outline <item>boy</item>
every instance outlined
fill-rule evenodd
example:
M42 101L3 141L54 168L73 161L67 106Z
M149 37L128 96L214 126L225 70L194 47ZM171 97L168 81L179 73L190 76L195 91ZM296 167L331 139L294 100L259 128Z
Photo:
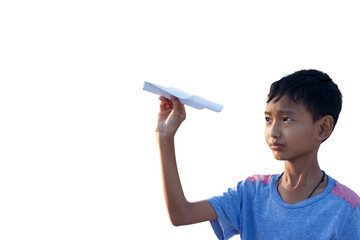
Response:
M218 239L228 239L237 234L243 239L360 239L360 198L355 193L326 174L319 167L317 153L320 146L331 134L337 121L342 105L342 96L337 86L328 75L316 70L302 70L285 77L272 84L268 98L265 113L266 126L265 131L265 138L275 158L285 162L285 170L282 174L274 175L256 175L238 183L237 187L230 189L221 196L197 202L188 202L184 195L177 170L174 145L174 136L177 130L186 117L185 107L176 98L168 99L161 97L160 110L156 132L159 145L165 198L170 218L174 226L192 224L209 220Z

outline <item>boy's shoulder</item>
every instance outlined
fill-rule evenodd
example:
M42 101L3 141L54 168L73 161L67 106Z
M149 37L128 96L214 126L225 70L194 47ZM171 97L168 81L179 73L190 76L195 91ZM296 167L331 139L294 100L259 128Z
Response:
M352 190L351 189L335 180L335 182L334 186L330 192L331 193L345 200L354 208L356 208L360 203L360 197Z
M250 176L245 179L245 181L250 181L254 183L256 183L260 181L264 183L266 185L270 182L273 177L277 175L276 174L262 175L255 175L257 174Z

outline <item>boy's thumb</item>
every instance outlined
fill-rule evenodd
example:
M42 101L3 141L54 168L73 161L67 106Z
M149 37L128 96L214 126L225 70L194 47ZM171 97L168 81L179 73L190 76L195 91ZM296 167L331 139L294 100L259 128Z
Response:
M178 98L174 96L171 96L171 100L173 104L173 108L177 110L181 109L180 108L180 104L181 104Z

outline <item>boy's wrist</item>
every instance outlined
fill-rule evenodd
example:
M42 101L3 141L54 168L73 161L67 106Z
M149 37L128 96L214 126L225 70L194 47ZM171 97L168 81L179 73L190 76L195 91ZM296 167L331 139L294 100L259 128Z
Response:
M168 132L166 132L156 131L156 136L158 141L161 142L159 141L164 141L173 140L174 138L174 136L175 134Z

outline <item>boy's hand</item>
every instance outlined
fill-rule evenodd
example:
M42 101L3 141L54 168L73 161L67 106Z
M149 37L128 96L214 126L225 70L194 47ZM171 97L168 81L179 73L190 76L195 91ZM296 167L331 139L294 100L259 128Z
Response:
M186 117L186 113L184 104L181 104L179 100L175 97L172 96L171 100L168 99L162 96L159 97L159 98L161 102L160 105L160 111L158 115L158 119L156 131L159 136L174 136L177 130Z

